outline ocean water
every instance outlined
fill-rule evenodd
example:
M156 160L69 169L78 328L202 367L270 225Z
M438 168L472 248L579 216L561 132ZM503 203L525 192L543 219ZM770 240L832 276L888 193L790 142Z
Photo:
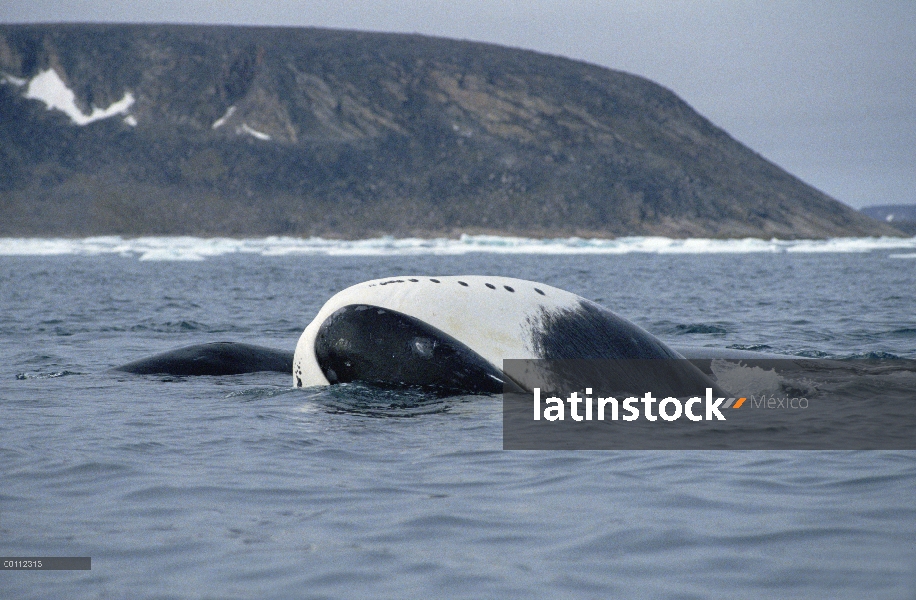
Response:
M287 374L181 378L111 373L110 367L164 350L199 342L233 340L289 349L327 297L350 284L390 275L493 274L541 281L592 298L673 344L764 350L790 356L916 358L916 240L836 240L824 242L678 241L644 238L612 242L466 238L457 241L379 240L364 242L97 238L93 240L0 240L0 554L7 556L91 556L92 571L0 571L2 598L877 598L916 599L916 452L892 451L503 451L500 397L432 398L413 392L384 392L357 385L295 390Z

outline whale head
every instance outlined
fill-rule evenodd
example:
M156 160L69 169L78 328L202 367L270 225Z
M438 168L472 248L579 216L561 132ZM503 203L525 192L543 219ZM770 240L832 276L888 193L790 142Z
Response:
M501 370L503 359L645 359L681 357L649 333L607 309L578 295L541 283L497 276L400 276L369 281L348 288L331 297L301 335L294 354L293 369L294 386L301 387L358 381L390 386L440 386L450 389L496 393L502 391L506 378Z

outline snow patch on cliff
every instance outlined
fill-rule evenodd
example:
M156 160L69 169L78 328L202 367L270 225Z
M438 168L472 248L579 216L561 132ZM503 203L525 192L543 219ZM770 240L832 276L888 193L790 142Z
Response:
M247 125L247 123L243 123L241 126L236 129L236 134L248 134L257 139L265 141L269 141L271 138L271 136L265 133L256 130Z
M4 73L0 79L0 83L14 85L18 87L22 87L28 83L28 80L20 78Z
M84 114L76 104L76 97L73 91L69 89L54 69L47 69L34 76L28 83L25 94L25 98L40 100L46 105L48 110L58 110L66 114L77 125L83 126L96 121L127 113L135 101L132 93L126 92L121 100L113 103L105 109L93 106L90 114ZM4 79L17 83L7 75Z
M236 110L236 106L230 106L227 110L224 115L215 121L212 125L212 129L217 129L223 125L233 114Z

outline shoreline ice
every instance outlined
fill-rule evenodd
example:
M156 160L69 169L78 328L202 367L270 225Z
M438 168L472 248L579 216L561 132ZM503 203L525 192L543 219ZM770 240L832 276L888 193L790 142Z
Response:
M262 256L311 255L344 256L455 255L473 253L559 255L681 254L816 253L862 253L892 251L891 258L911 258L916 250L916 238L833 238L822 240L705 239L701 238L677 239L658 237L630 237L611 239L564 238L544 239L482 235L462 235L459 239L437 238L431 239L383 237L358 240L337 240L322 238L266 237L260 238L192 237L186 236L125 238L118 236L79 238L0 238L0 256L115 255L143 260L188 261L199 260L230 254L256 254Z

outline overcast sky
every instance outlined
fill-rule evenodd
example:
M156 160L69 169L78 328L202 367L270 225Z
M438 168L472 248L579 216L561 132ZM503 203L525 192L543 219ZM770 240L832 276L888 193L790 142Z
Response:
M424 2L417 0L145 0L4 0L0 5L0 22L169 22L314 26L392 32L407 32L496 43L557 54L645 76L673 90L706 117L757 152L834 197L855 207L877 204L916 203L916 0L797 1L679 0L459 0Z

